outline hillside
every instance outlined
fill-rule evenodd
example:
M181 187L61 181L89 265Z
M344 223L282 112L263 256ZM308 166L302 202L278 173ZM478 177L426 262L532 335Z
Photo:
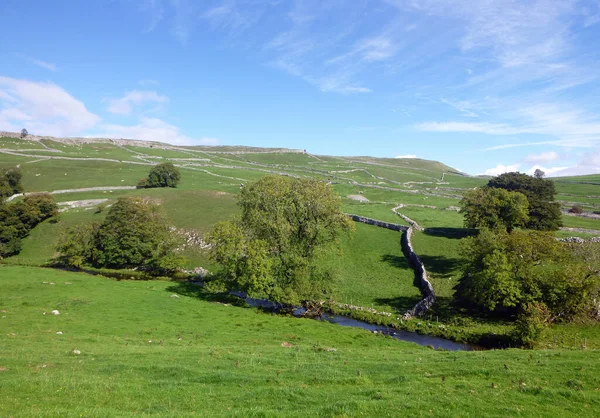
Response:
M404 322L401 317L423 297L415 285L415 273L401 250L399 232L357 223L354 235L342 237L339 249L323 255L321 263L338 271L329 298L334 307L352 306L343 313L378 324L392 324L398 328L466 343L500 345L512 330L512 322L465 313L450 304L462 266L460 238L467 234L457 207L464 191L485 184L487 179L467 176L442 163L418 159L387 159L367 157L317 156L297 150L244 147L177 147L155 142L113 140L2 137L0 141L0 167L20 166L25 193L51 191L61 210L58 221L45 221L32 230L19 254L0 261L0 304L4 343L0 345L0 390L6 398L0 404L0 415L53 416L155 415L160 416L300 416L309 413L320 416L397 416L399 404L406 415L463 415L465 410L480 416L598 415L600 328L594 322L552 326L539 340L538 351L498 350L479 352L444 352L347 327L264 313L228 296L205 293L198 286L168 281L122 280L46 268L53 260L58 237L69 227L104 219L108 207L120 196L143 196L161 205L176 233L194 238L181 249L187 268L217 269L204 247L197 244L214 224L238 214L237 197L241 186L273 173L296 177L313 177L330 183L342 199L342 211L400 225L416 222L422 229L415 232L411 242L428 273L437 298L432 309L420 318ZM566 229L556 232L557 237L578 236L587 239L600 234L600 221L591 212L600 210L600 187L595 176L555 179ZM176 189L136 189L136 184L158 162L171 162L181 169L182 180ZM121 278L143 278L137 271L100 271L93 272ZM575 204L584 207L585 216L572 216L566 211Z

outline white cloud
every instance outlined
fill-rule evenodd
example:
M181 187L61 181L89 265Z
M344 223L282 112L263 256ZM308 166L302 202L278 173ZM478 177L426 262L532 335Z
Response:
M23 55L19 55L21 58L30 62L39 67L52 71L57 71L58 68L55 64L40 60L36 59L35 58Z
M162 104L166 103L170 100L167 96L161 95L154 91L139 91L135 90L126 93L122 98L116 99L110 99L109 102L108 111L114 114L124 115L128 115L132 113L134 107L149 104Z
M72 96L62 88L52 83L29 81L0 76L0 102L2 109L0 116L0 130L18 131L25 126L32 134L41 134L57 136L71 136L92 127L100 120L98 116L88 111L83 103Z
M542 163L554 161L560 159L560 155L556 152L552 151L550 152L545 152L538 154L532 154L528 155L525 159L526 162L531 163Z
M460 101L441 98L440 101L450 106L460 112L465 116L470 117L478 117L478 114L473 111L474 106L471 102L467 101Z
M214 138L201 138L197 139L184 135L179 128L160 119L143 117L137 125L128 126L113 124L105 124L100 127L100 131L94 136L118 139L135 139L147 141L153 141L164 142L176 145L216 145L219 141Z
M394 157L397 159L413 159L417 158L417 156L413 154L409 154L405 155L401 155Z
M562 171L563 172L571 167L566 166L558 167L545 167L541 165L537 165L532 166L526 173L530 175L533 175L538 169L544 172L547 177L553 177L557 176L562 175Z
M526 129L520 128L516 128L506 124L484 123L476 123L451 121L449 122L426 122L415 125L416 129L421 131L438 132L463 132L482 133L492 135L511 135L530 132Z
M511 172L515 172L519 170L521 164L505 165L500 164L493 168L491 168L486 170L482 173L479 175L496 176L504 173Z

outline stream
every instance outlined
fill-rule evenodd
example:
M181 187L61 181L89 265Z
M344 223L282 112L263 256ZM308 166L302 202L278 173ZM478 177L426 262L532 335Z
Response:
M422 346L426 346L449 351L478 351L485 349L478 345L458 343L447 339L420 334L415 332L406 331L384 326L371 324L366 322L335 314L324 313L320 316L312 319L348 327L360 328L374 333L376 332L393 338L397 340L415 343ZM280 308L280 305L264 299L255 299L248 297L242 292L230 292L230 294L244 299L247 304L251 306L275 312ZM298 318L302 318L302 314L306 311L300 307L294 310L293 315Z

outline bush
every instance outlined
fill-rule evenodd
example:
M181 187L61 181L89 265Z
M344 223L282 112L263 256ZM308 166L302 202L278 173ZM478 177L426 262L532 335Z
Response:
M0 201L15 194L21 193L23 190L21 183L21 179L22 175L18 168L12 168L8 169L0 169Z
M130 268L137 267L159 275L171 273L178 269L182 263L182 259L174 253L179 241L173 235L168 226L159 206L141 198L120 198L110 209L103 223L80 225L66 231L60 239L57 248L60 255L57 259L59 263L67 266L80 267L86 264L100 268Z
M515 342L526 347L533 347L544 331L549 326L551 316L548 307L542 303L529 303L524 307L523 311L518 317L513 328L512 337Z
M152 168L147 178L140 181L137 186L139 188L176 187L180 181L181 175L178 169L171 163L161 163Z
M582 206L574 205L573 207L569 209L569 212L572 213L576 214L580 214L584 213L584 209Z
M465 239L462 245L466 260L463 274L456 287L455 300L464 305L489 311L511 315L524 311L529 303L543 303L548 309L554 321L569 321L576 317L592 312L595 298L599 297L600 271L589 264L594 262L595 248L578 246L572 247L568 244L559 242L549 233L529 231L520 231L496 233L483 229L478 236Z
M18 202L9 204L0 202L0 258L11 256L19 253L21 249L21 239L27 236L34 227L43 221L57 215L57 206L52 197L48 194L27 195L23 200Z

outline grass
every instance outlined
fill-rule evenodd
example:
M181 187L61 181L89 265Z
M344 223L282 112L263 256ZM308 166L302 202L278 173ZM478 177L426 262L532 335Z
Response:
M596 219L565 215L564 214L562 218L564 227L579 228L589 229L600 230L600 219Z
M353 237L343 239L341 245L341 253L332 253L327 264L339 271L339 278L333 299L338 302L346 303L402 314L415 305L420 299L420 291L413 285L414 273L402 253L400 245L400 233L393 231L357 223L356 232Z
M166 282L116 281L100 277L36 268L0 266L0 301L2 330L0 349L0 415L5 416L245 416L398 416L398 404L405 416L464 416L466 411L473 416L597 416L600 412L600 351L538 351L440 352L356 330L314 321L268 315L255 310L212 302L201 290ZM59 309L59 316L41 313Z
M463 215L455 211L416 207L409 207L399 208L399 212L407 216L418 223L422 228L462 228L464 224L464 219Z

